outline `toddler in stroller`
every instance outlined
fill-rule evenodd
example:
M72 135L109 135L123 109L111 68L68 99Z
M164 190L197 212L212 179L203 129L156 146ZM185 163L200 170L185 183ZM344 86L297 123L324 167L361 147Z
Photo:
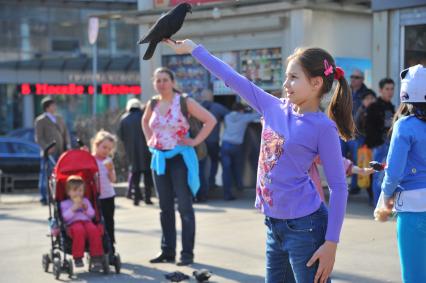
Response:
M62 216L67 228L67 232L72 240L72 253L76 267L83 267L84 265L82 260L84 253L87 238L89 242L90 255L93 263L101 263L103 254L102 241L102 232L92 221L95 215L95 212L89 200L84 197L84 181L80 176L72 175L67 179L66 186L66 192L69 198L60 202Z
M99 202L99 170L95 159L90 153L84 150L69 150L60 157L49 180L48 198L51 247L50 253L43 255L42 260L43 268L47 272L51 263L53 264L53 273L56 279L59 279L61 272L67 273L71 277L73 273L73 263L71 259L67 259L67 255L72 254L75 260L76 267L84 266L82 260L85 250L89 252L88 260L89 271L102 269L103 273L108 274L110 269L109 265L113 264L118 274L121 268L121 261L118 254L113 255L114 263L108 261L112 243L105 230Z

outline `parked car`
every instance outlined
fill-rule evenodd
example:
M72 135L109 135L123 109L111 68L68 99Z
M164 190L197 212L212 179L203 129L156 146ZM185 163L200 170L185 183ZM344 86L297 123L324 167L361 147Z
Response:
M13 130L7 133L6 137L11 137L23 139L30 142L35 143L35 139L34 128L18 128L20 129Z
M36 144L25 140L21 138L0 137L0 168L3 173L19 174L20 173L38 173L40 168L40 147Z
M6 136L9 137L19 138L30 142L35 143L35 132L34 128L18 128L20 129L13 130L9 132L8 132ZM70 133L71 144L72 148L74 148L78 147L77 140L77 139L74 132Z

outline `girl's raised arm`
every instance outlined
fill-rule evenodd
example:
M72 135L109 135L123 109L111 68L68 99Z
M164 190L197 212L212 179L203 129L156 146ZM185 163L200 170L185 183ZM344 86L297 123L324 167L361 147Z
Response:
M211 54L201 45L196 45L193 41L186 39L187 40L174 42L170 40L165 40L166 44L172 48L178 54L190 54L213 75L220 79L229 87L248 102L250 106L263 115L265 110L272 105L275 104L282 103L279 99L266 92L238 73L227 64Z

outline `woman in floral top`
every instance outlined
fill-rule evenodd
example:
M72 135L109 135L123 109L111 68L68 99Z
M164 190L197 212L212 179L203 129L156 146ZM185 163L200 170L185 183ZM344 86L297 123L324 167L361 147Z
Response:
M174 262L176 254L176 236L174 203L175 195L178 200L178 210L180 214L182 223L182 250L179 265L185 265L192 264L194 256L193 252L195 237L195 219L192 200L199 188L198 161L194 147L202 142L209 134L216 123L216 119L193 99L187 98L181 101L181 94L175 90L175 82L173 73L168 68L159 68L154 72L153 81L154 87L160 96L154 104L152 99L148 104L142 120L142 127L152 154L151 168L153 169L154 184L159 197L159 203L161 211L160 216L162 231L161 253L155 258L150 263ZM181 111L181 103L186 103L189 115L193 116L203 123L203 127L196 137L189 138L189 125L187 119Z

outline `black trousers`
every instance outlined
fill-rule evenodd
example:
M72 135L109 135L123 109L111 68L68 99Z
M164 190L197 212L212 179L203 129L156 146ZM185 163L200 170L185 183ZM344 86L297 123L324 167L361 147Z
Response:
M157 175L154 171L154 182L159 196L160 214L160 218L162 233L161 247L163 253L172 256L176 256L176 231L175 208L175 197L177 198L178 210L180 215L182 226L182 245L181 260L193 259L194 255L193 253L195 238L195 219L194 210L192 205L193 197L191 192L187 184L187 168L180 154L174 157L166 160L166 171L164 175Z
M146 170L144 171L134 171L131 173L130 184L129 192L134 192L134 199L138 201L139 200L145 199L145 201L150 200L153 186L153 179L151 170ZM144 179L145 194L143 198L140 187L140 180L142 173L144 176L143 181Z
M113 255L115 253L115 249L114 245L116 241L115 240L115 226L114 222L115 204L115 197L110 197L112 198L100 199L101 207L101 209L105 224L105 229L111 241L111 246Z

